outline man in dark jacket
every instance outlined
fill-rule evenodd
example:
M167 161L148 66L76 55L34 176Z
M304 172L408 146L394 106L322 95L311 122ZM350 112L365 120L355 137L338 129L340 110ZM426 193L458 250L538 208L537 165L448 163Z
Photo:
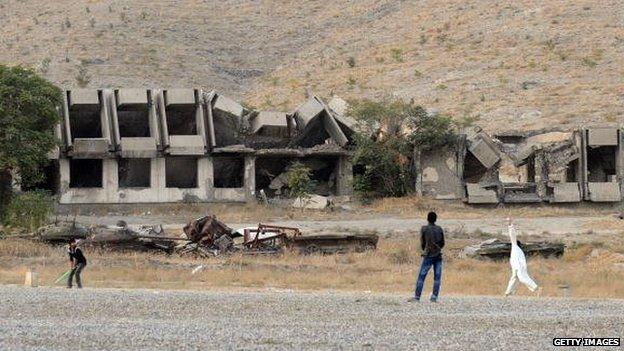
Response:
M72 289L72 281L74 276L78 288L82 288L81 279L80 275L83 268L86 266L87 262L85 257L83 254L81 249L77 247L76 239L72 238L70 241L68 249L68 253L70 261L71 271L68 278L67 287Z
M429 301L437 302L441 282L442 266L442 255L441 250L444 246L444 234L442 228L435 224L438 215L434 212L429 212L427 218L428 224L421 228L421 244L423 260L422 261L416 285L415 296L409 301L419 301L420 299L425 280L429 270L433 265L434 271L434 277L433 292Z

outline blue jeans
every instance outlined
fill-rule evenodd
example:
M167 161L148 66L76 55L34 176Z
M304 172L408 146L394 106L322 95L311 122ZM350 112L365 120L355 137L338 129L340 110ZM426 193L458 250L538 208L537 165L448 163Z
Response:
M440 288L442 271L442 255L437 257L424 257L422 261L419 274L417 280L415 292L415 298L420 299L426 277L430 268L433 266L434 268L434 277L433 292L431 296L431 300L437 300Z

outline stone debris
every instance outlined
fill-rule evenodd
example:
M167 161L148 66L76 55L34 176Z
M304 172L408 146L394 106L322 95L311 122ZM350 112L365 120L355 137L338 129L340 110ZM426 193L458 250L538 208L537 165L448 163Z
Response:
M510 257L511 247L511 243L502 241L495 238L484 241L479 244L464 247L460 253L460 257L465 258L491 259L495 260L502 259L507 259ZM523 243L518 241L519 246L527 256L539 255L543 257L560 257L563 255L565 247L563 243L545 242L531 242Z

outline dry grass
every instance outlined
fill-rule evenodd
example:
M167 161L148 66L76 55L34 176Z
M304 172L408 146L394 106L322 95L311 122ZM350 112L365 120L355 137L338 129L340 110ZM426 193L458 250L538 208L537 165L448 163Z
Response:
M250 288L269 288L313 290L335 289L340 290L385 292L407 294L412 290L419 260L417 241L381 240L378 251L358 254L301 256L289 251L280 256L260 257L236 255L200 260L150 253L124 253L87 250L89 264L84 273L84 282L87 286L128 288L133 287L171 289ZM549 259L535 258L529 260L530 273L542 285L546 296L561 296L559 285L570 285L574 297L624 297L624 269L622 263L613 258L617 250L622 251L622 245L616 242L571 245L562 259ZM506 261L496 262L456 258L460 246L475 240L465 239L453 239L447 251L443 276L443 294L480 295L499 295L503 293L509 276L509 267ZM63 248L16 239L0 240L0 283L20 284L29 266L40 273L42 285L51 285L55 278L68 267ZM191 269L201 263L207 268L195 275L191 275ZM591 256L592 250L599 246L602 254ZM430 289L432 277L428 277L426 290ZM522 287L518 293L525 295L530 294Z

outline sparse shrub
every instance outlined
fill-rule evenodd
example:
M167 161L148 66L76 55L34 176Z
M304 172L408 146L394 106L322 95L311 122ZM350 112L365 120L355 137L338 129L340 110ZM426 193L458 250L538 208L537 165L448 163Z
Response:
M349 76L347 80L347 84L352 87L356 84L356 80L353 76Z
M147 12L143 11L142 11L140 15L140 19L142 20L146 20L148 17L148 16Z
M310 168L299 162L293 162L288 168L286 175L287 175L287 182L290 197L298 199L302 203L309 199L314 186L314 182L312 179L312 172Z
M427 38L425 34L424 33L420 35L419 43L422 45L423 45L427 42Z
M598 64L595 60L589 57L584 57L582 60L582 64L588 67L593 68L597 66Z
M474 123L480 119L480 116L478 115L473 116L469 115L464 115L464 116L459 119L459 120L455 122L457 126L461 129L469 127L474 125Z
M397 62L404 62L403 55L403 50L399 48L395 48L391 49L391 57Z
M93 17L89 19L90 26L93 28L95 27L96 22L95 17L94 19Z
M418 70L414 70L414 75L416 78L420 78L424 75Z
M51 59L49 58L44 58L41 63L40 66L39 70L42 74L46 75L49 70L49 68L51 61Z
M88 6L86 7L85 8L86 13L90 13L91 12L89 7Z
M88 73L86 65L82 63L77 67L78 71L76 76L75 77L77 83L79 87L83 88L87 86L90 83L91 77Z
M413 254L411 254L408 250L404 248L401 248L396 251L390 253L389 255L389 259L392 264L400 265L413 263L414 261Z
M68 17L66 17L65 22L65 24L64 22L66 28L71 28L71 23Z
M347 62L348 66L352 68L355 67L356 63L355 57L351 56L347 59Z
M33 231L44 224L45 224L48 216L51 212L53 207L53 201L47 192L39 190L24 192L18 195L13 196L7 208L3 222L7 225L23 228L29 231Z
M444 84L440 84L436 86L436 89L441 90L446 90L447 88L448 87Z
M381 63L385 62L385 59L382 57L376 57L375 60L377 63Z
M120 12L120 20L123 22L127 21L126 20L126 16L125 12Z

